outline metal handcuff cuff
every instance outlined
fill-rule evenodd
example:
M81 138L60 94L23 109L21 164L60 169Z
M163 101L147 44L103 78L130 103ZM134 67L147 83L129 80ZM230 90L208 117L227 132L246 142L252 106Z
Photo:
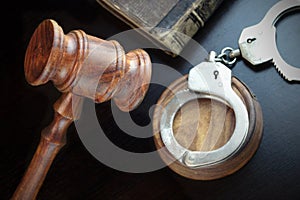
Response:
M300 8L300 1L296 0L283 0L274 5L259 24L244 29L241 34L239 41L239 50L234 50L231 48L224 48L219 56L214 52L210 52L207 61L201 63L190 70L187 79L187 87L178 90L171 99L167 101L161 98L159 102L164 107L163 111L159 111L160 107L155 110L155 116L160 116L158 121L154 127L154 131L158 132L159 136L155 137L157 147L165 147L168 156L161 155L164 161L168 162L166 157L172 157L177 163L168 165L174 171L191 179L206 180L220 178L233 173L247 163L253 155L259 145L262 133L262 122L257 125L253 128L253 123L250 125L251 118L249 109L241 98L232 88L232 77L231 70L223 64L231 65L236 61L238 56L241 56L253 65L256 65L271 61L275 64L277 70L289 81L300 81L300 69L287 64L280 55L276 45L276 30L275 25L279 18L288 12L295 10ZM199 151L191 150L181 145L177 140L173 131L173 122L178 111L185 105L191 101L201 99L211 99L223 103L233 110L235 117L234 129L232 135L224 145L216 149L208 151ZM251 140L257 140L255 145L248 147L246 146L251 144ZM253 113L261 113L260 106L257 106L257 110ZM244 150L251 147L254 151ZM262 115L257 115L258 118L262 119ZM253 133L248 129L255 129ZM240 164L232 164L235 162L240 162ZM230 161L231 164L225 163Z
M160 121L161 135L162 140L166 147L173 156L189 167L195 167L212 164L223 160L228 157L236 151L237 151L245 139L247 134L249 124L248 115L246 107L238 96L231 87L231 70L219 62L215 62L215 53L211 52L209 56L208 62L203 62L192 69L191 70L188 76L188 89L178 92L165 108ZM173 122L175 115L182 106L188 102L196 99L200 99L202 98L208 98L216 100L226 104L234 110L236 118L236 126L230 140L222 147L216 150L207 152L193 151L188 150L180 145L176 140L173 133Z

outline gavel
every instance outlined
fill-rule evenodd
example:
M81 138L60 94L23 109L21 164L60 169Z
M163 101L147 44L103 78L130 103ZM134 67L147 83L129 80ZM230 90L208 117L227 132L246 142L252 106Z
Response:
M116 41L107 41L87 34L81 30L74 30L65 35L61 27L54 20L48 19L42 22L36 29L30 40L29 44L26 51L24 67L26 79L31 85L37 86L52 81L55 87L62 92L62 96L55 102L54 107L55 112L53 121L44 129L42 130L40 142L32 160L14 194L12 200L28 200L35 199L41 186L54 159L58 152L66 143L66 133L69 126L72 122L80 117L80 113L82 102L84 97L88 97L98 103L104 102L113 99L120 110L128 112L136 108L142 101L148 89L151 77L152 66L149 55L143 49L136 49L125 54L123 47Z

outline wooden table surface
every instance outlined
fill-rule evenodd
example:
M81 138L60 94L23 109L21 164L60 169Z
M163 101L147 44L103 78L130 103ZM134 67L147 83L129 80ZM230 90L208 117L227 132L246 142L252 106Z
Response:
M111 168L100 162L91 155L81 142L74 125L68 129L68 143L57 156L39 193L38 198L43 200L86 199L237 199L300 199L300 133L299 129L300 109L300 83L290 83L282 79L271 63L255 68L241 60L236 65L233 70L234 75L247 84L256 95L262 107L264 118L264 134L260 147L250 162L235 174L219 180L211 181L195 181L184 178L176 174L167 167L153 172L137 174L122 172ZM41 130L50 122L53 116L52 105L60 94L51 83L37 87L30 86L25 80L23 68L23 62L26 48L33 31L42 20L49 18L56 20L67 32L74 29L81 29L90 34L105 39L130 28L92 0L88 1L49 0L39 1L28 0L24 6L14 1L8 2L8 6L3 6L3 11L8 9L8 14L2 13L2 37L0 79L1 94L0 115L1 132L0 147L0 199L6 200L10 198L17 186L38 145ZM194 37L205 49L219 51L226 46L236 47L239 36L243 28L258 23L269 9L278 0L226 0L205 26ZM136 152L148 152L156 149L152 138L142 139L131 137L120 130L112 120L110 102L94 106L99 116L99 124L105 124L106 130L105 134L116 144L125 149ZM300 27L300 13L294 13L279 22L277 28L278 33L277 42L283 57L290 63L299 67ZM159 98L164 88L154 84L150 86L148 94L139 108L131 113L132 118L139 124L144 125L151 123L148 114L148 110ZM153 62L170 66L185 75L192 66L182 58L173 58L158 50L148 49ZM197 57L197 52L191 51L191 56Z

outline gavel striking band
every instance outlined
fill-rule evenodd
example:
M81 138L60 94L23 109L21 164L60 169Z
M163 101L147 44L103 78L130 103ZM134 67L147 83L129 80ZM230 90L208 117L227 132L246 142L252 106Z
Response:
M76 30L64 35L62 28L55 21L47 19L40 24L35 31L30 41L26 52L24 65L25 69L25 75L28 82L33 85L40 85L50 81L63 93L54 105L55 114L52 122L42 131L40 143L29 166L26 171L12 198L14 200L28 200L35 199L50 167L55 157L59 151L66 143L66 133L69 126L74 120L78 119L81 107L83 97L87 97L92 99L97 103L104 102L113 99L118 107L123 111L130 111L137 107L143 99L147 91L151 77L151 61L149 55L143 50L139 49L131 51L126 54L120 44L116 41L107 41L86 34L81 30Z

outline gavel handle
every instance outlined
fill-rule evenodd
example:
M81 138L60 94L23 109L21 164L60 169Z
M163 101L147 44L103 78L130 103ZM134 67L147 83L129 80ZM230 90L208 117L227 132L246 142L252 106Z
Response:
M72 109L72 97L64 95L56 102L56 106L58 104L53 121L42 131L39 145L29 166L16 190L11 199L14 200L31 200L35 199L51 165L53 161L57 154L60 150L66 143L66 133L69 125L73 122L74 118L66 116L62 116L67 112L57 112L60 111L65 111L66 105L68 109ZM61 110L59 106L65 107ZM69 100L71 102L65 102ZM71 113L68 110L67 113Z

